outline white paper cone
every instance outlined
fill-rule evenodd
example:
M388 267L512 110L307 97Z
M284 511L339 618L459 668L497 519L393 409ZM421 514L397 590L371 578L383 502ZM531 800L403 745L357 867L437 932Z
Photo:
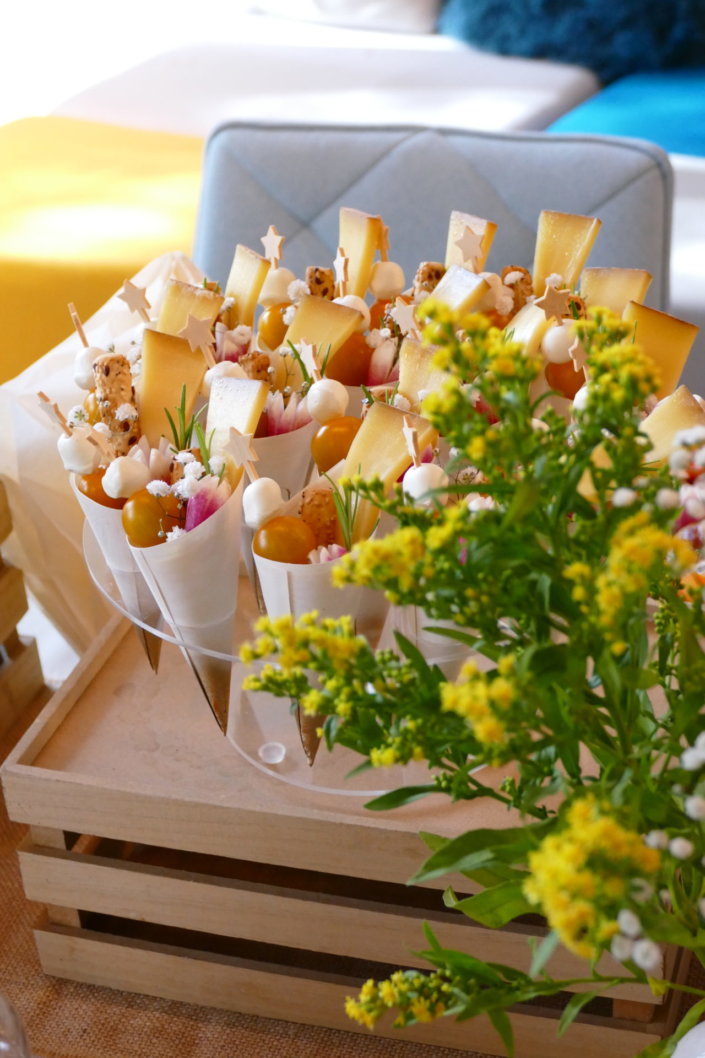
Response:
M126 610L130 614L151 627L158 629L162 621L161 612L131 553L123 527L121 510L104 506L81 493L76 486L75 477L71 473L70 484L113 577ZM161 638L136 625L135 629L141 641L153 670L157 672L161 648Z
M253 443L259 458L255 465L257 473L260 477L269 477L277 481L281 488L285 499L301 491L307 482L312 465L311 440L318 427L318 423L312 422L291 432L255 439Z
M317 611L321 617L334 618L350 615L354 620L361 596L361 588L356 585L347 585L342 588L334 587L331 581L332 571L340 560L311 564L298 564L278 562L253 554L265 607L270 618L291 614L295 619L308 612Z
M203 654L204 650L232 655L239 574L242 482L228 501L203 523L174 540L146 548L129 548L150 587L164 618L183 642L182 648L222 729L226 730L229 704L232 661Z

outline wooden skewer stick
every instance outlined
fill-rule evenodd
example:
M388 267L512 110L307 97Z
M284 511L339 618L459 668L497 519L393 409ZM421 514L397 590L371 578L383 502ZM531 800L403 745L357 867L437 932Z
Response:
M421 466L421 461L418 443L418 432L409 416L405 415L404 420L403 431L407 445L408 450L413 462L414 467Z
M68 424L68 422L56 403L51 401L45 393L39 391L37 395L40 401L40 405L52 421L56 422L67 436L72 436L72 431Z
M83 346L87 348L89 344L82 325L81 321L74 304L69 302L68 308L74 327Z

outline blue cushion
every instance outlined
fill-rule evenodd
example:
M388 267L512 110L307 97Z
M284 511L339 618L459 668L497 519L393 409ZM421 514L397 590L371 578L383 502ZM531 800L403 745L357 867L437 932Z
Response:
M705 53L705 0L670 0L663 2L636 0L444 0L438 26L440 32L461 39L481 49L501 54L543 59L581 65L593 70L605 84L634 72L701 64Z
M554 122L547 131L565 133L593 133L645 139L656 143L663 149L671 153L705 156L705 67L632 75L615 82Z

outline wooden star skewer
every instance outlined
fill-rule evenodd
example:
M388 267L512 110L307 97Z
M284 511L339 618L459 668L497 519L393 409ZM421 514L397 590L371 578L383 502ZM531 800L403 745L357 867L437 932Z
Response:
M414 468L421 465L418 442L418 432L409 416L405 415L404 417L402 430Z
M582 370L586 382L589 381L587 362L587 355L579 339L576 337L574 341L569 348L568 352L573 364L574 369L576 373Z
M125 280L122 288L118 295L127 305L131 312L137 312L145 323L150 323L150 318L147 310L151 307L146 295L146 288L138 287L129 280Z
M206 319L202 319L189 313L187 323L179 332L178 336L187 340L192 351L200 350L204 357L209 368L215 366L216 362L212 349L214 341L210 321Z
M337 255L334 262L334 266L337 288L337 296L341 297L345 296L346 292L348 277L348 260L342 247L338 247Z
M297 350L302 361L309 375L316 381L321 379L321 373L318 361L316 345L303 340L297 344Z
M40 401L40 406L42 409L54 423L59 425L63 432L68 436L72 436L72 431L65 417L59 408L57 403L51 401L45 393L40 390L37 394Z
M275 226L270 224L265 236L261 238L264 249L264 255L270 262L271 268L278 269L282 254L282 247L285 240L280 234Z
M397 324L402 332L405 334L413 335L418 333L418 323L415 314L415 305L398 298L395 300L393 308L389 311L389 315Z
M87 348L89 344L84 331L81 321L74 304L69 302L68 308L74 327L83 346Z
M477 259L481 256L483 234L479 234L470 227L466 225L461 236L455 241L455 245L461 250L464 266L468 261L472 266L475 271Z
M388 225L382 224L382 227L379 246L380 258L383 261L389 261L389 235L390 229Z
M253 434L241 434L235 427L230 427L228 441L223 447L222 451L231 458L237 466L242 466L250 482L257 480L259 476L254 464L259 458L252 442Z
M560 322L566 317L570 315L569 305L572 298L571 291L567 288L559 289L552 285L547 285L544 294L540 297L536 299L535 304L539 307L543 309L547 319L554 317Z

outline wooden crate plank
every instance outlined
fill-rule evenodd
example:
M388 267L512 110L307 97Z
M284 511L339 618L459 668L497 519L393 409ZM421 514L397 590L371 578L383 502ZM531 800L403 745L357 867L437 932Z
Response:
M277 965L261 964L214 955L203 955L197 959L189 950L111 940L90 933L49 926L34 933L45 973L87 983L229 1010L355 1032L365 1032L344 1016L344 997L356 994L357 983L311 973L294 975ZM512 1016L518 1053L523 1058L585 1058L586 1054L606 1053L612 1058L629 1058L655 1040L650 1027L589 1017L576 1022L560 1040L556 1039L556 1018L547 1012L526 1013L526 1008ZM463 1024L447 1019L401 1031L385 1024L375 1031L377 1035L426 1044L450 1047L462 1051L477 1050L498 1055L506 1054L496 1033L484 1017Z
M21 571L14 567L2 564L0 559L0 643L4 643L15 630L17 624L28 610L28 603Z
M45 691L45 685L36 643L35 639L18 639L20 650L13 650L11 659L0 665L0 735L8 730L24 711L26 707Z

